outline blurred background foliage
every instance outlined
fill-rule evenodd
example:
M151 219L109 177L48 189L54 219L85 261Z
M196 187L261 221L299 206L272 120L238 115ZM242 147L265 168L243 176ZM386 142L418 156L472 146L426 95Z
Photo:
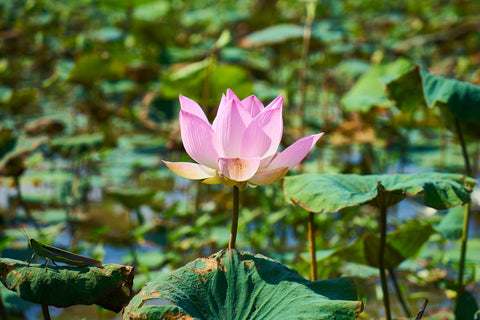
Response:
M446 129L440 108L420 108L414 113L404 113L386 95L383 84L417 64L437 75L480 85L480 3L467 0L338 1L248 0L243 1L119 0L0 0L0 180L1 256L25 259L29 254L17 228L24 227L32 237L102 259L106 263L124 263L138 266L135 281L137 289L159 272L174 269L195 258L216 252L227 245L231 198L229 188L203 185L177 177L161 164L161 160L188 160L181 143L177 118L179 93L198 101L212 121L222 94L230 87L241 99L253 93L266 104L281 93L284 98L284 147L307 133L327 132L297 171L321 173L393 173L435 171L465 173L464 165L456 135ZM453 211L435 213L412 200L395 206L388 219L392 230L411 220L420 220L432 234L423 251L400 264L401 287L412 309L418 309L418 298L429 297L432 313L451 316L443 307L451 308L454 287L461 216ZM242 195L238 247L278 259L306 276L309 269L306 244L307 212L285 203L281 183L263 188L248 188ZM377 231L376 217L368 207L346 209L337 214L316 216L318 224L317 247L325 251L319 267L322 277L356 276L361 296L367 307L363 318L377 318L379 291L376 270L333 254L329 251L352 243L364 233ZM469 250L467 279L477 294L479 250ZM38 310L15 301L6 305L11 314L34 319ZM476 133L467 140L472 156L474 173L479 174L480 145ZM68 309L62 314L88 314L88 318L116 316L87 307ZM471 249L480 246L477 217L471 232ZM473 209L478 212L478 191L473 192ZM3 300L15 299L2 290Z

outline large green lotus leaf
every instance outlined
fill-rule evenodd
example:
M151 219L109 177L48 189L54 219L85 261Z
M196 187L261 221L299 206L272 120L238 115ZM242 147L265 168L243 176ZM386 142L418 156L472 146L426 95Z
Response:
M104 265L103 268L91 267L56 266L46 268L40 265L32 265L28 266L25 262L11 259L1 258L0 263L0 280L6 288L17 292L22 299L36 303L60 307L65 307L80 304L96 304L118 313L131 298L133 281L133 267L112 264Z
M424 223L414 220L408 222L387 236L385 252L385 265L387 269L394 269L405 260L414 256L418 253L422 246L429 238L432 234L436 233L435 229L429 224ZM378 253L380 245L380 235L376 234L364 234L353 243L347 246L339 248L329 254L316 261L328 260L336 257L346 261L362 264L378 268Z
M374 107L381 107L390 108L394 105L387 97L384 91L381 79L383 79L398 75L403 73L412 67L412 63L405 59L399 59L393 62L375 65L371 67L368 71L361 76L355 84L343 97L341 101L345 111L352 112L352 111L367 112Z
M385 87L387 95L390 99L394 101L398 108L406 112L411 113L417 110L419 106L439 107L442 111L448 127L453 127L452 122L454 116L465 122L474 124L467 129L476 129L475 132L480 133L479 127L480 119L480 87L469 83L434 75L419 66L415 66L393 79L386 82Z
M204 94L205 81L208 81L208 105L214 106L218 104L223 93L230 87L240 98L247 97L253 90L253 84L246 69L233 65L213 65L207 60L193 63L181 69L169 74L163 79L162 88L162 97L169 99L177 99L180 93L185 96L198 102L201 104L203 100Z
M207 258L200 258L168 274L151 281L134 297L124 311L123 319L271 319L357 319L362 309L362 303L356 300L356 290L349 278L311 282L301 277L293 270L277 262L263 256L232 250L223 250Z
M423 195L425 205L438 209L444 209L457 206L470 201L470 194L477 181L472 178L457 174L431 173L417 173L419 174L369 175L341 174L304 174L285 178L284 187L284 193L287 200L293 204L297 204L310 212L330 213L335 212L345 208L369 203L378 207L389 207L405 198L419 195Z

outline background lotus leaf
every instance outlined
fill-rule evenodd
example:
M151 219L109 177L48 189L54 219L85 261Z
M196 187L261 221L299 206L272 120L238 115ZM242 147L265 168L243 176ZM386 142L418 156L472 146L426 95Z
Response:
M476 179L457 174L433 173L420 173L416 174L366 175L344 174L304 174L285 178L284 187L284 193L287 200L293 204L297 204L310 212L331 213L336 212L344 208L370 203L378 207L388 207L407 197L423 195L425 205L438 209L444 209L457 206L470 201L469 193L471 193L476 183Z
M363 303L356 301L356 291L351 280L347 278L311 282L301 277L293 270L277 262L263 256L232 250L223 250L207 258L200 258L168 274L151 281L132 300L124 311L123 319L156 319L173 317L187 319L315 319L357 319Z

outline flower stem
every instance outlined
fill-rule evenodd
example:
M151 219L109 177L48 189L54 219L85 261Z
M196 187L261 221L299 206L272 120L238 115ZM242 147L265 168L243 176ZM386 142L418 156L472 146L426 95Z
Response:
M386 320L391 320L391 313L390 306L388 289L384 259L385 253L386 241L387 231L386 233L387 225L387 207L380 207L380 243L378 261L378 265L380 272L381 283L383 294L383 299L384 303L385 313Z
M317 279L316 253L315 234L314 214L313 212L309 212L308 234L310 246L311 274L311 281L316 281Z
M239 189L236 185L233 188L233 211L232 216L231 231L228 249L235 249L235 246L237 234L238 225L239 207Z

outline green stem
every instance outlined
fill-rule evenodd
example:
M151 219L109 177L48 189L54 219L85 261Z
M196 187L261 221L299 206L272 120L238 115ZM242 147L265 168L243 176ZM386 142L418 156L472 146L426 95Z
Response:
M49 312L48 305L44 304L41 305L42 308L42 312L44 320L51 320L51 318Z
M306 97L306 75L308 67L308 56L311 37L311 31L313 22L315 17L316 1L309 1L306 6L306 18L304 28L302 48L301 57L301 66L299 72L299 85L300 99L298 107L298 112L303 124L305 103Z
M237 234L238 225L239 207L239 189L236 185L233 188L233 209L232 218L231 231L228 249L235 249L235 246Z
M428 299L424 298L424 300L422 306L420 310L417 314L415 320L419 320L421 319L423 315L425 310L428 303Z
M468 231L471 213L470 212L470 203L466 203L464 209L464 217L462 233L461 248L461 252L459 266L458 282L457 299L459 298L463 289L463 281L465 264L465 260L467 247L468 235ZM460 125L458 118L455 118L455 127L462 150L462 154L464 159L466 171L467 175L472 176L472 172L469 159L467 148Z
M390 269L388 270L398 298L401 305L407 318L410 318L411 316L408 306L400 290L395 272L393 269Z
M386 243L386 239L387 233L386 231L387 227L387 207L380 207L380 244L378 260L378 265L380 272L381 284L383 293L383 297L385 312L386 320L391 320L391 314L388 289L386 274L384 259Z
M463 280L464 276L465 262L467 246L468 237L469 223L471 214L470 209L470 201L464 205L464 216L462 233L461 244L461 249L459 267L458 282L457 299L459 298L463 290Z
M311 281L313 281L317 280L317 273L316 256L316 252L315 233L314 214L313 212L309 212L308 234L310 247L311 272Z

